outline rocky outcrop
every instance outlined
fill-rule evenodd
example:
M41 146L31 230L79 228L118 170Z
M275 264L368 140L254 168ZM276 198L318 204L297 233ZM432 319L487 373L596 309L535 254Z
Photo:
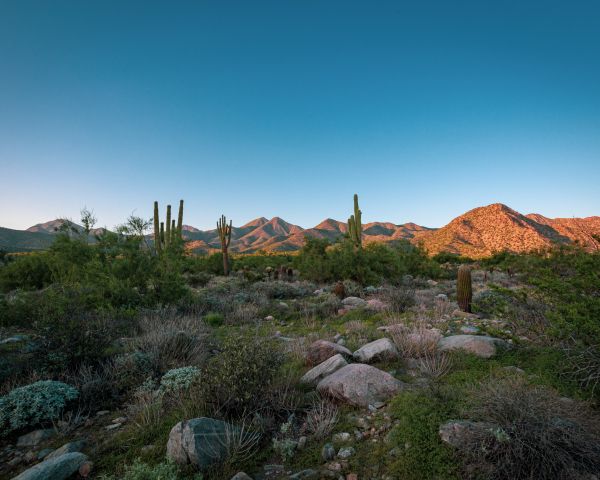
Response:
M403 389L404 384L388 373L366 364L350 364L338 370L319 382L317 389L320 394L334 398L349 404L361 407L367 407L376 403L387 401Z
M341 345L331 342L323 340L317 340L308 347L306 355L306 363L311 366L317 365L337 354L345 355L349 357L353 356L351 351Z
M219 420L203 417L177 423L172 429L167 444L167 457L180 465L191 464L202 471L209 466L224 460L227 451L228 436L236 429L232 425Z
M78 452L70 452L44 461L32 467L12 479L15 480L64 480L70 477L74 474L79 471L80 467L84 466L87 462L87 456Z
M354 352L353 357L356 361L364 363L370 363L379 360L398 358L398 352L393 342L388 338L382 338L366 344L356 351Z
M340 354L337 354L326 360L310 370L300 379L301 383L312 385L316 385L324 378L348 364L344 357Z

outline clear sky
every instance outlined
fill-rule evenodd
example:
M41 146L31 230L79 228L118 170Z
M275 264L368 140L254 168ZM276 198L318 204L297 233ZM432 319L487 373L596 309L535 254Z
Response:
M132 213L150 218L154 199L175 205L181 197L186 200L186 223L202 228L211 227L222 212L239 225L257 216L279 216L307 228L330 216L345 221L352 207L352 193L359 193L364 221L412 222L438 227L470 208L500 201L522 212L537 212L550 216L600 216L600 1L539 1L376 1L278 0L210 1L0 0L0 225L19 229L63 215L75 219L84 205L94 209L101 225L114 226Z

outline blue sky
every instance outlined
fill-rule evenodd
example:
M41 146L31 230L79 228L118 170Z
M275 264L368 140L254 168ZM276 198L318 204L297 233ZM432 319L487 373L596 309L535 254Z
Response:
M600 215L600 4L596 1L426 1L418 2L298 0L294 1L54 1L2 0L0 8L0 225L19 229L60 216L75 218L83 205L94 209L101 225L114 226L132 213L150 218L154 199L164 203L186 199L186 222L201 228L211 227L222 212L239 225L257 216L277 216L309 228L328 216L345 221L352 207L352 193L359 193L364 221L412 222L438 227L470 208L500 201L524 213L537 212L550 216Z

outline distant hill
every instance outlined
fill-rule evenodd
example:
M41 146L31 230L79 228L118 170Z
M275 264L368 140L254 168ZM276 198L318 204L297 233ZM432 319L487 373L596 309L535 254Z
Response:
M421 245L431 254L450 252L475 258L485 257L499 251L527 252L555 244L578 242L589 250L600 250L600 244L595 236L600 235L600 217L550 219L538 214L524 215L500 203L476 208L454 219L444 227L437 229L428 228L412 223L398 225L390 222L374 222L363 225L364 243L381 242L391 243L405 240ZM277 217L270 219L260 217L239 227L232 228L231 252L252 253L260 250L271 251L294 251L301 248L307 236L334 241L347 233L347 224L330 218L324 220L314 227L305 229ZM24 231L0 228L0 248L13 252L47 249L65 220L57 219L35 225ZM217 229L201 230L189 225L183 225L183 235L188 251L199 253L215 252L221 249ZM82 227L71 222L71 226L81 232ZM91 234L100 234L104 229L94 229Z
M600 217L591 217L580 219L549 219L540 215L533 214L526 216L500 203L476 208L454 219L447 225L437 230L421 233L415 236L414 241L422 245L429 253L450 252L476 258L484 257L504 250L520 253L545 248L554 244L580 242L589 249L597 249L599 245L592 235L600 235Z

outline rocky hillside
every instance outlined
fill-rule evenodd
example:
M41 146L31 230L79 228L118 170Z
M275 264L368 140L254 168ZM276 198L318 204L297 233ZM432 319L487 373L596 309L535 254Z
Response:
M553 244L580 242L590 249L598 249L599 243L592 235L600 235L600 217L592 217L576 219L549 219L540 215L532 214L526 216L502 204L498 203L487 206L476 208L456 218L440 229L416 235L413 241L419 243L431 253L450 252L476 258L484 257L500 251L525 252L547 247Z
M600 250L600 243L595 236L600 235L600 217L550 219L538 214L524 215L502 204L498 203L474 209L456 218L440 229L433 229L410 223L400 225L387 222L374 222L363 225L364 242L392 242L400 240L408 240L416 244L421 244L429 253L449 252L479 258L504 250L523 252L547 247L553 244L578 242L590 250ZM230 251L238 253L253 253L260 250L271 251L295 251L302 247L306 236L333 241L343 236L347 231L347 224L330 218L324 220L314 227L305 229L277 217L270 219L260 217L239 227L233 227ZM26 251L48 248L64 220L56 220L35 225L24 231L0 228L0 249L11 251ZM207 253L219 250L220 246L217 229L201 230L184 224L183 231L187 249L195 253ZM100 234L102 229L95 229L91 234ZM80 231L81 227L71 222L73 227Z

